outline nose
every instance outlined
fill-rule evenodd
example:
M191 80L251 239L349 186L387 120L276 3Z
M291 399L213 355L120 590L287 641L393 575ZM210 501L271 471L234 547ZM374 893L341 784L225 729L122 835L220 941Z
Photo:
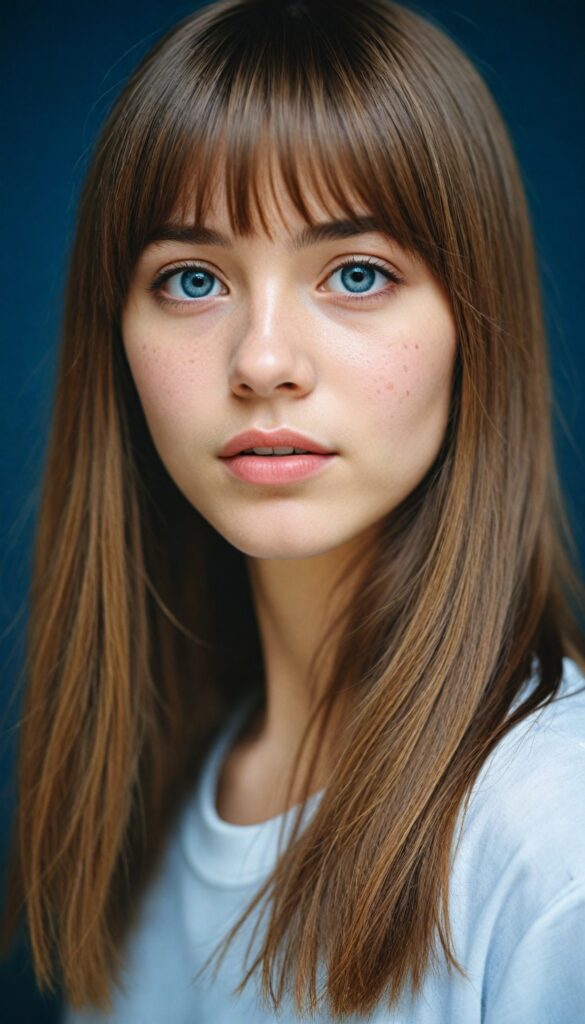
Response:
M315 368L310 348L311 339L308 312L303 316L290 292L290 286L273 281L265 283L250 296L246 309L246 323L238 331L229 368L230 388L235 395L248 398L257 397L269 398L272 394L286 391L300 397L311 391L315 383Z

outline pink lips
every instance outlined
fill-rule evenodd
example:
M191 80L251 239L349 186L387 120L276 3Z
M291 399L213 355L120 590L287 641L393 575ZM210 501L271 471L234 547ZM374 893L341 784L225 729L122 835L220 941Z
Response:
M323 469L336 458L336 454L311 454L280 456L236 455L223 460L228 470L236 476L247 482L261 484L280 484L298 481L314 475Z
M279 428L271 432L254 429L242 432L231 439L224 447L219 455L230 473L247 482L267 485L289 483L305 479L318 473L334 460L337 454L315 439L288 428ZM243 455L243 450L257 447L292 447L305 449L307 454L273 455Z
M258 429L249 429L234 436L225 444L220 453L220 457L225 458L238 454L244 450L256 447L294 447L304 449L317 454L334 454L333 450L312 437L286 427L282 427L271 431L265 431Z

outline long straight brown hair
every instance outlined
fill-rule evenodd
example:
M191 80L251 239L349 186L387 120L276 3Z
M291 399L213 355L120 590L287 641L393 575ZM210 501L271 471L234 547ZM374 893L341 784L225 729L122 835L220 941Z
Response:
M177 207L204 224L212 182L224 182L233 232L245 235L265 225L258 173L268 145L296 210L312 224L304 199L308 191L354 218L356 196L402 247L424 260L449 297L459 339L449 421L441 451L423 481L385 520L355 569L355 584L329 636L328 686L310 725L325 729L335 695L350 696L353 710L339 734L336 767L308 827L296 829L246 914L264 897L269 916L257 957L242 976L241 989L260 968L262 994L275 1009L289 990L301 1014L317 1007L317 965L326 963L329 1016L370 1013L380 999L397 1000L409 980L416 993L439 943L456 969L448 912L449 863L456 822L483 762L508 728L558 694L564 655L585 666L585 646L575 610L583 594L572 564L576 557L559 491L551 435L551 396L539 283L529 215L513 147L488 89L466 56L438 27L388 0L219 0L181 21L147 56L122 92L103 130L84 186L68 281L59 374L34 553L19 767L19 795L3 932L5 949L24 913L39 986L60 984L73 1007L91 1003L108 1008L132 922L182 801L193 790L203 758L230 710L262 677L262 654L244 559L189 504L167 474L150 437L124 352L119 324L134 266L146 243ZM509 712L531 672L537 674L534 692Z

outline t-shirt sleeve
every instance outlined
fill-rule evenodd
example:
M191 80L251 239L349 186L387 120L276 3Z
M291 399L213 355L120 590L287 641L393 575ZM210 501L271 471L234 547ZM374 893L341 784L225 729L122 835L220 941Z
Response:
M585 1024L585 699L581 695L550 705L515 728L496 751L476 791L475 816L471 823L464 860L464 891L474 896L466 905L465 933L482 949L481 983L482 1024Z
M547 906L522 936L507 961L493 978L485 995L484 1024L585 1024L585 878L579 882L568 887Z

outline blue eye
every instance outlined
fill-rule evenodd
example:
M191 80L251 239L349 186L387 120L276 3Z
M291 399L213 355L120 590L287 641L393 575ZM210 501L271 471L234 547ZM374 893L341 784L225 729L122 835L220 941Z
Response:
M168 292L176 299L202 299L210 296L213 285L213 280L218 281L214 274L201 267L190 267L181 271L172 273L166 278Z
M159 303L182 307L190 305L196 305L198 301L217 296L221 291L213 293L213 287L220 284L218 277L200 264L186 264L161 271L148 287ZM391 291L394 285L402 283L402 279L392 270L370 257L361 257L346 260L335 268L327 277L328 281L339 274L345 292L332 289L332 293L352 302L364 302L370 299L374 300ZM375 291L371 290L378 274L390 285ZM166 282L166 293L161 292L162 287Z
M331 279L338 273L344 287L349 289L351 295L358 297L369 295L378 273L387 281L389 280L399 283L398 276L386 268L368 258L358 260L353 259L342 264L330 275ZM384 289L373 292L372 297L379 295Z

